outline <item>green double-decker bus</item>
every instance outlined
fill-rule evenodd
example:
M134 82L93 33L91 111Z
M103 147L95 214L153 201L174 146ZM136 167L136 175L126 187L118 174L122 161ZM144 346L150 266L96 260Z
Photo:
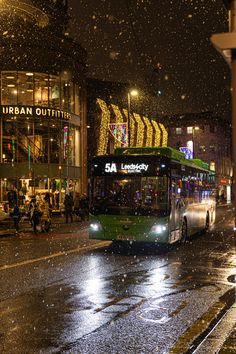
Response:
M215 221L215 173L209 170L208 164L198 159L187 160L182 152L169 147L159 147L157 148L117 148L114 155L101 156L93 158L92 167L91 192L90 199L90 218L89 235L90 239L111 240L115 242L126 241L151 242L167 244L185 240L192 235L199 231L208 229Z

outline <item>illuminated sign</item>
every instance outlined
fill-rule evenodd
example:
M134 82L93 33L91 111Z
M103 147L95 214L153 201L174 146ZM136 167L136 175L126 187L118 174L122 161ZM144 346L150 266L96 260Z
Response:
M105 172L110 173L118 172L129 173L138 173L147 172L149 165L144 163L139 164L139 163L134 164L134 163L127 164L123 163L119 164L119 165L116 163L111 162L113 163L106 163L105 166Z
M230 180L229 179L221 178L219 180L220 184L229 185L230 184Z
M4 116L9 116L16 117L14 116L24 117L35 116L49 118L59 118L65 120L70 120L71 118L71 114L67 112L60 110L45 107L27 106L15 106L4 105L0 106L0 113Z
M189 159L187 160L193 159L193 152L190 148L186 147L180 147L179 150L183 153L184 153L186 159Z
M127 145L127 123L113 123L109 124L109 129L114 138L122 144L125 145Z

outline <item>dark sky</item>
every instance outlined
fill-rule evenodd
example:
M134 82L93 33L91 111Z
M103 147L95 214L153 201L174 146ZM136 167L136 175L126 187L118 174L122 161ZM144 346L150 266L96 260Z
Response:
M224 60L211 44L210 39L212 34L228 31L227 13L221 0L83 0L70 0L71 14L73 18L70 32L76 37L88 53L88 77L133 83L139 85L144 82L149 86L154 95L158 96L158 90L162 91L158 101L160 105L160 113L171 114L182 112L197 112L210 110L219 115L227 115L230 109L230 70Z

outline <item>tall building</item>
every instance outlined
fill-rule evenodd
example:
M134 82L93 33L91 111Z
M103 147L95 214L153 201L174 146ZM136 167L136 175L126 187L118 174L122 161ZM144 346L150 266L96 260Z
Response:
M66 32L68 22L67 1L63 0L31 0L13 1L2 1L0 5L0 75L1 90L0 105L0 177L1 181L0 200L11 202L12 195L18 195L19 204L38 193L43 194L49 191L55 208L62 202L66 192L86 192L87 186L86 163L86 142L87 138L86 109L86 90L85 79L86 53L84 49L70 38Z
M230 125L229 121L224 120L221 118L213 115L212 112L203 112L201 113L192 113L172 116L167 120L169 141L169 146L189 152L192 156L188 157L200 159L208 163L210 168L216 172L217 192L219 200L224 200L229 202L231 198L232 167L231 150L231 140Z

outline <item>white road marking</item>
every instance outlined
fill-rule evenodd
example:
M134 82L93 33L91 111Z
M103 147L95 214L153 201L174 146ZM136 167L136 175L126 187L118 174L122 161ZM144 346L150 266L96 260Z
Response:
M1 271L26 265L31 264L42 261L46 261L46 260L62 256L65 256L69 254L78 252L91 250L106 246L107 246L111 243L110 242L104 241L103 242L95 243L97 244L81 247L77 247L77 248L66 251L60 252L45 256L33 259L31 259L16 263L2 266L0 267L0 271Z

